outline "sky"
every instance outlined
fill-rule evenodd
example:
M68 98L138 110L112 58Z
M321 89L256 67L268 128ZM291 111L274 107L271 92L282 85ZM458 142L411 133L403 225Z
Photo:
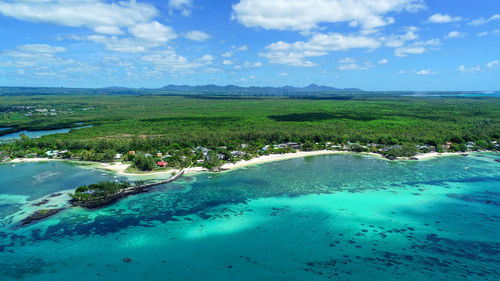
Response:
M340 88L360 88L365 90L460 91L487 91L500 90L500 6L497 0L200 0L0 0L0 86L81 87L87 88L110 87L158 88L170 84L182 85L305 86L312 83Z

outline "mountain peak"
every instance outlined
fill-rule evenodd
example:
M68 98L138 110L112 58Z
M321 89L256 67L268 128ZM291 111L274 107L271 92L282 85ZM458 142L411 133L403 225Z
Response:
M169 85L162 88L162 90L168 91L183 92L189 92L220 93L253 93L260 94L258 93L275 94L298 93L312 92L317 93L329 92L350 91L362 91L362 90L353 88L347 89L340 89L332 87L326 86L322 86L312 83L305 87L284 86L282 87L258 87L254 86L248 87L242 87L234 85L219 86L215 85L194 86L180 85Z

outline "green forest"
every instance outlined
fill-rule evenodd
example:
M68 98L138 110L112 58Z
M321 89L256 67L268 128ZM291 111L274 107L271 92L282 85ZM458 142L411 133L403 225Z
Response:
M99 161L112 161L117 153L123 154L125 158L133 158L126 153L134 151L155 155L159 152L172 157L168 163L181 166L203 159L216 163L222 159L235 160L230 151L242 151L246 157L263 154L289 151L293 148L272 146L290 142L298 143L302 150L324 149L327 143L338 144L358 144L364 149L370 149L366 144L374 144L387 146L386 153L395 146L404 147L419 145L433 146L438 150L449 142L453 143L449 149L463 150L466 144L472 142L480 149L495 149L495 144L500 135L500 101L496 98L426 97L360 96L316 98L312 97L283 97L277 98L201 95L179 96L155 95L10 95L0 97L0 126L9 130L0 131L0 135L16 131L73 127L88 125L93 126L73 131L67 134L50 135L34 139L24 137L18 141L1 143L0 148L4 156L22 157L32 155L42 155L49 150L68 150L63 157ZM195 150L199 147L209 148L210 152ZM265 149L266 145L271 145L270 149Z

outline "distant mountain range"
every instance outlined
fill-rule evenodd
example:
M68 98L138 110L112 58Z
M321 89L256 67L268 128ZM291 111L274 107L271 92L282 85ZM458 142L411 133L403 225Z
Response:
M173 92L185 92L206 93L217 94L215 93L236 94L279 94L302 93L322 93L345 92L359 92L363 90L355 88L348 88L342 89L325 86L320 86L315 84L311 84L305 87L295 87L291 86L277 87L257 87L253 86L249 87L243 87L232 85L225 86L209 85L199 86L177 85L169 85L162 88L159 90Z

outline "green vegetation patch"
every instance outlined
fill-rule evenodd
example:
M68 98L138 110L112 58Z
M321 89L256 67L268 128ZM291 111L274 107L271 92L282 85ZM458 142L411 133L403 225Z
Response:
M102 201L106 200L110 196L115 195L123 190L132 186L131 182L125 181L116 182L110 181L105 182L100 182L96 184L92 184L87 186L81 186L76 189L74 194L71 195L73 200L78 203L92 201Z
M291 142L307 145L307 149L322 148L322 144L329 142L342 145L350 143L393 145L415 144L439 147L449 142L457 143L450 150L474 141L481 148L491 148L492 142L500 138L500 98L490 98L430 97L352 96L348 99L245 98L239 97L144 95L94 95L60 95L0 96L0 103L4 110L1 115L0 127L8 127L39 130L70 124L83 123L94 127L71 131L67 134L50 135L35 139L24 138L16 142L0 144L0 151L9 156L44 155L48 150L69 151L62 157L67 158L96 161L115 161L117 153L125 156L129 151L153 155L152 159L143 159L134 164L139 170L153 170L156 161L167 161L169 167L182 167L203 159L206 166L217 165L217 156L232 161L231 151L242 151L246 157L272 152L261 150L266 145L274 145ZM216 155L204 155L197 147L207 148ZM43 111L26 117L26 109L33 113L36 108ZM171 158L155 158L158 151ZM51 115L53 109L57 115ZM240 144L247 144L245 149Z

